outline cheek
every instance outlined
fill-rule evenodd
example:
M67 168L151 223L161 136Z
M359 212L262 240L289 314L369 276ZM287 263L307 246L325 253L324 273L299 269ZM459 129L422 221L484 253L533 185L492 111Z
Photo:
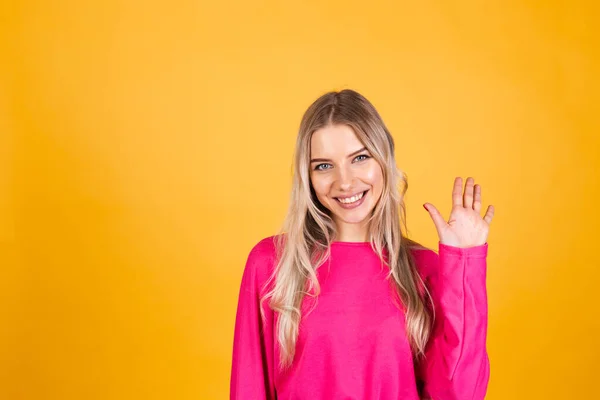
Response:
M381 168L377 163L373 163L365 172L365 180L376 190L381 190L383 183L383 176Z
M323 177L311 177L311 183L315 192L319 198L325 197L328 194L329 190L329 184L326 179L323 179Z

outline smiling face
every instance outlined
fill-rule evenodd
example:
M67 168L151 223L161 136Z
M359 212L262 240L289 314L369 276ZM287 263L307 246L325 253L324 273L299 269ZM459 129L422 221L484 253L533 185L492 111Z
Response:
M314 132L311 139L311 148L310 179L315 192L320 203L331 212L333 220L338 230L339 239L346 241L366 241L367 228L365 224L381 195L383 188L383 174L381 166L370 154L358 138L352 128L346 125L332 125L320 129Z

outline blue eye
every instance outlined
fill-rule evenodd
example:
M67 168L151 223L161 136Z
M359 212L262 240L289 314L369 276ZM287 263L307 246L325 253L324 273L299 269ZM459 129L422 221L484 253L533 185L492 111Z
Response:
M313 169L319 171L323 171L331 168L331 164L323 163L324 164L319 164ZM355 157L354 161L359 161L357 162L363 161L372 157L366 154L362 154Z
M324 170L329 168L319 168L322 166L327 166L331 164L320 164L316 166L315 169L316 170Z

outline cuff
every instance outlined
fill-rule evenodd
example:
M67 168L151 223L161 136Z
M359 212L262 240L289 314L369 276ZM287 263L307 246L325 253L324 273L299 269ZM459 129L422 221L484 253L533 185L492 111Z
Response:
M442 253L446 254L466 257L485 258L488 252L488 242L481 245L463 248L444 244L438 241L439 251L440 256Z

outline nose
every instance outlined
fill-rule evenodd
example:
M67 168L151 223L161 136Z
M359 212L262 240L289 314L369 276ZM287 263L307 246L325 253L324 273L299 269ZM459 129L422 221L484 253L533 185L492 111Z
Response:
M337 182L339 187L341 191L348 191L352 188L353 175L351 171L351 170L344 168L338 168L339 173L338 171Z

